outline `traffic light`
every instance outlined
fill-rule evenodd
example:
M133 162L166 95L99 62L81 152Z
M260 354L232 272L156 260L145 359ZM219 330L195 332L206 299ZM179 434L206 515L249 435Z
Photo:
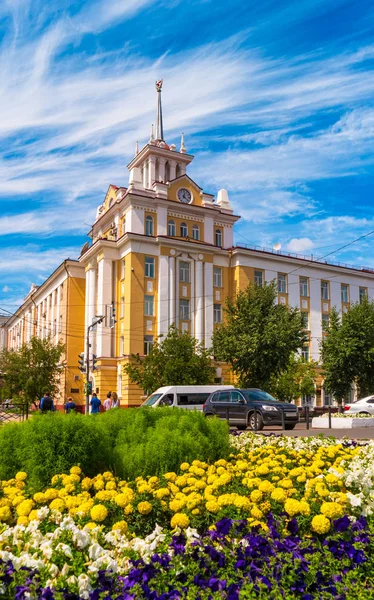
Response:
M89 382L84 384L84 394L87 395L91 395L92 393L92 382Z
M110 313L109 326L110 328L114 328L116 321L117 323L115 316L116 318L116 310L114 301L113 300L110 306Z
M92 356L92 371L98 370L97 369L96 365L97 361L97 356L98 355L94 354Z
M83 352L78 355L79 370L82 372L84 372L86 371L85 362L85 353Z

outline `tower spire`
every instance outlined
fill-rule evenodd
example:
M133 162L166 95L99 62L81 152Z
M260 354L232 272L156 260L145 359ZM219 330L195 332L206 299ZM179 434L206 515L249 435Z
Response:
M156 141L164 141L163 126L162 110L161 95L163 79L156 81L157 101L157 107L156 130Z

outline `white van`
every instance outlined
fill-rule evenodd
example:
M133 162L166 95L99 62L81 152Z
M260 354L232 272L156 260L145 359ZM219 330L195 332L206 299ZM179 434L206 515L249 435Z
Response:
M167 386L159 388L144 401L141 406L146 407L155 407L162 406L177 407L181 408L202 410L203 405L210 394L216 391L227 389L233 389L234 385L204 385L200 386L196 385L192 386Z

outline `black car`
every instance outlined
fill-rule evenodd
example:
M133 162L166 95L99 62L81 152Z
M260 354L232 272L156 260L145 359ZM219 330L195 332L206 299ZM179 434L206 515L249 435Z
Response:
M266 392L256 388L242 389L223 390L211 393L203 407L203 411L206 417L217 416L222 419L228 420L229 424L237 426L237 428L243 430L249 427L254 430L260 430L266 425L282 425L282 412L283 410L285 429L289 430L294 428L299 419L298 410L295 405L277 400Z

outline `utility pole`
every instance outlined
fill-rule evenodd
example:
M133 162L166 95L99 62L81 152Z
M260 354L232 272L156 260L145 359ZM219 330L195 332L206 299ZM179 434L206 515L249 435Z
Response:
M82 360L79 361L82 366L81 371L85 373L86 381L86 415L90 414L89 413L89 406L90 396L92 393L92 384L89 380L90 372L90 332L99 324L105 319L105 316L95 316L93 320L92 324L87 327L86 338L86 349L84 355L84 361ZM93 359L93 370L95 370L96 355ZM83 355L78 355L81 357Z

